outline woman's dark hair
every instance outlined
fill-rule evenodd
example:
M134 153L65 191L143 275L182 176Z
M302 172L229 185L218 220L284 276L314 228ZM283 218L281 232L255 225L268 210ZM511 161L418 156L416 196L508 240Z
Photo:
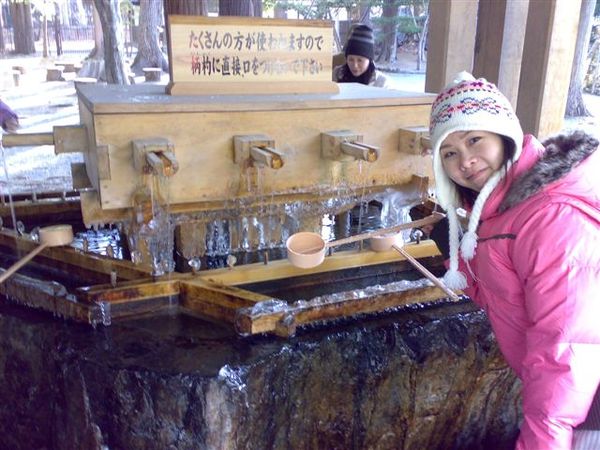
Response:
M511 139L503 135L499 135L502 141L503 145L503 159L502 166L506 171L509 162L513 157L516 150L516 146L515 142ZM466 205L473 206L477 197L479 192L473 190L459 185L455 183L459 196L461 203ZM506 183L506 177L501 181Z
M369 66L365 72L359 76L355 77L350 70L346 63L343 67L343 77L337 82L346 83L351 83L349 82L360 83L365 85L369 85L376 69L374 62L370 60Z

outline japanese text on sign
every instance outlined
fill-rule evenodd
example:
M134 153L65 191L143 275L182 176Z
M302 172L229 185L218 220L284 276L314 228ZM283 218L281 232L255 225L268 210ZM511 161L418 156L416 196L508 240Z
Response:
M252 26L243 21L238 25L231 23L173 23L171 27L173 70L174 81L256 82L289 81L305 82L310 81L331 81L331 57L333 45L332 29L327 26L305 26L276 24L271 26Z

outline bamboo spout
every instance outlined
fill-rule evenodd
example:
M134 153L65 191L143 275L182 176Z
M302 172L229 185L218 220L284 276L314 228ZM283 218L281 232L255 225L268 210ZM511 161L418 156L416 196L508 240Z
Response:
M250 156L254 164L262 165L277 170L284 166L283 153L276 149L268 146L262 147L258 147L254 146L250 148Z
M146 153L146 160L148 165L151 169L151 172L155 175L161 175L167 177L173 176L179 170L179 164L172 152L165 151L167 152L150 152Z
M355 159L362 160L369 162L373 162L377 160L379 156L379 148L359 142L341 142L341 151L345 154L354 157Z

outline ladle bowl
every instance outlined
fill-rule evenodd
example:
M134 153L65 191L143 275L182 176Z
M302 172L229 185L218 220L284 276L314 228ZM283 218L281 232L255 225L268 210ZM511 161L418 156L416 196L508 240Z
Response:
M404 242L403 239L402 233L390 233L388 234L380 235L369 238L369 244L371 249L376 252L382 252L386 251L391 250L393 245L402 246Z
M39 243L41 244L18 261L0 275L0 284L8 278L45 248L50 247L61 246L70 244L73 240L73 231L71 225L66 225L63 224L44 227L39 229Z
M312 232L299 232L292 235L287 239L286 244L288 255L288 260L296 267L305 269L315 267L321 264L324 260L327 247L327 244L319 234Z
M442 219L445 215L435 212L431 215L419 220L401 224L391 227L368 232L333 241L325 242L323 238L318 234L313 232L299 232L292 235L287 239L286 244L288 259L293 266L304 269L313 268L321 264L324 260L327 248L360 241L378 236L393 236L397 235L401 238L394 237L390 240L384 240L380 243L381 251L389 250L394 244L394 239L402 239L398 232L403 230L435 223Z

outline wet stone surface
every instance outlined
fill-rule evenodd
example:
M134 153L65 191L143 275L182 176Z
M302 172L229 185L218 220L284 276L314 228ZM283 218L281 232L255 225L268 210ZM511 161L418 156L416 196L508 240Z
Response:
M4 304L0 310L0 428L2 449L394 449L501 449L513 446L520 416L518 396L519 384L500 355L485 315L468 302L407 309L371 317L355 318L300 331L297 336L287 340L264 336L240 338L228 328L184 316L172 315L115 324L95 329L54 319L48 315Z

